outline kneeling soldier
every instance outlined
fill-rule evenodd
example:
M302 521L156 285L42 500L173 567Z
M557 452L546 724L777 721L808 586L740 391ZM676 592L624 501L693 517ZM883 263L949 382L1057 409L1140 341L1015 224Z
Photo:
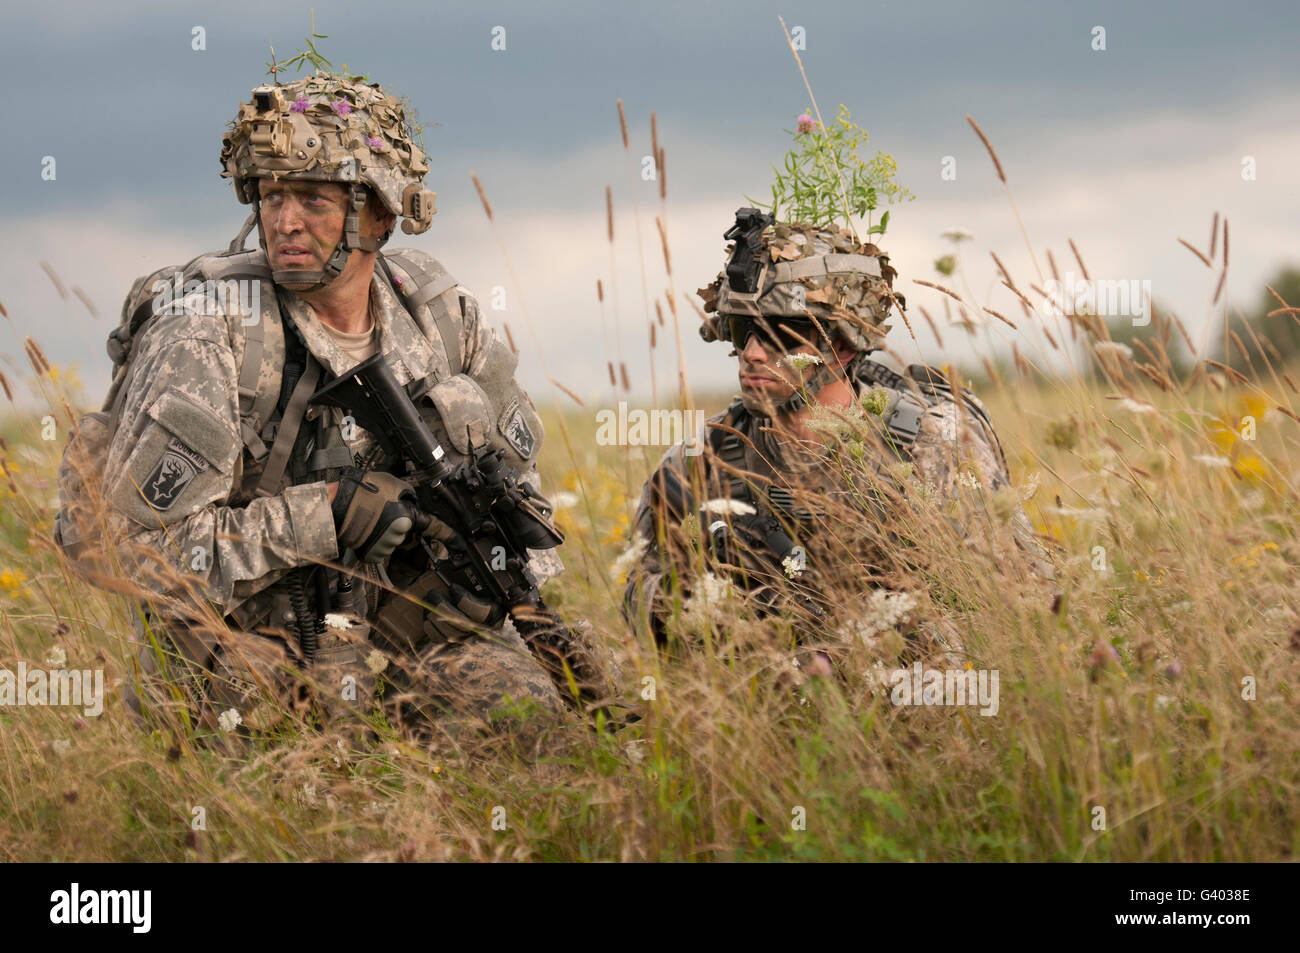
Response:
M624 616L666 646L691 601L738 593L760 618L777 614L791 622L801 657L828 672L845 643L900 632L905 652L917 647L954 648L926 608L927 596L915 573L916 541L933 532L994 536L989 509L976 498L998 498L1015 549L1043 555L1011 490L1003 452L983 405L936 370L915 364L902 376L868 356L881 346L895 294L888 256L839 229L780 224L753 209L741 209L725 237L732 241L725 271L701 293L709 319L700 328L705 339L730 342L739 361L740 397L707 422L704 448L675 447L666 454L644 488L634 524L634 546L642 550L626 584ZM976 504L955 510L942 505L964 500ZM738 628L729 615L722 630Z

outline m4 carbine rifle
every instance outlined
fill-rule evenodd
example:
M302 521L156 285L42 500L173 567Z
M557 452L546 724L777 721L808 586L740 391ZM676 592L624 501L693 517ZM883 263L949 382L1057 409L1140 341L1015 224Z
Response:
M449 528L438 536L447 553L437 551L426 534L420 534L420 543L447 596L431 591L426 598L442 602L477 624L492 628L508 616L560 688L562 697L570 697L562 665L568 665L583 695L598 694L590 689L600 677L591 660L574 653L572 632L543 605L535 577L528 567L529 549L546 551L563 543L563 535L550 521L534 493L504 461L504 450L472 450L470 459L453 466L403 386L398 384L382 354L376 354L317 391L310 401L340 407L379 442L387 461L407 464L409 472L396 474L411 483L420 509Z

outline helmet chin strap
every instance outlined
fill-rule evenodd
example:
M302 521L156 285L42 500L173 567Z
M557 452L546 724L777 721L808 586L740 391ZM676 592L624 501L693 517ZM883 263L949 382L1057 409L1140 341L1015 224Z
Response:
M272 278L275 284L287 286L310 286L290 288L299 294L314 292L327 286L341 275L353 251L374 252L384 244L382 239L360 237L359 231L359 214L368 199L365 186L359 183L352 183L350 188L342 238L321 270L281 269L272 269ZM269 251L260 218L260 199L255 199L255 212L257 216L260 245L269 258Z

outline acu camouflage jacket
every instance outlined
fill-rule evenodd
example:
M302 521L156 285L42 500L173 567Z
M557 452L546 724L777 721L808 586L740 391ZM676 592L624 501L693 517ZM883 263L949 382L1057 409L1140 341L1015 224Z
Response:
M129 375L114 384L125 391L105 473L104 491L122 560L151 591L178 598L192 579L221 612L249 628L270 612L270 598L256 598L294 567L340 558L325 478L295 484L288 474L272 492L256 491L279 423L274 400L254 399L279 394L286 352L282 307L329 378L354 366L302 299L267 280L260 281L260 315L239 314L239 306L216 307L198 291L152 320L133 346ZM371 285L370 308L378 330L378 345L399 384L406 386L454 465L477 447L505 448L507 460L534 489L539 489L535 460L544 433L533 403L513 377L518 358L486 322L475 299L424 252L402 248L383 255L398 287L414 292L405 306L377 266ZM254 250L235 256L211 256L215 263L205 274L268 268L264 251ZM375 443L362 428L339 428L357 460ZM532 567L540 582L563 569L554 553L533 553ZM255 387L241 386L241 368L249 381L245 349L262 349ZM314 407L308 415L331 414L342 424L342 410ZM169 276L156 273L143 281L144 290ZM140 300L141 281L130 299Z
M807 500L849 499L842 476L826 466L820 450L801 453L783 445L770 428L770 420L748 414L739 400L706 422L707 451L691 458L680 444L667 452L644 487L633 523L632 555L637 559L627 575L623 613L633 627L647 627L661 642L675 589L682 597L690 594L693 561L689 554L697 515L667 501L673 485L689 487L696 506L703 500L739 501L798 526L810 553L820 537L834 537L853 554L855 566L871 565L870 551L892 546L891 507L903 498L920 494L937 501L955 500L964 488L987 497L1001 494L1018 549L1028 552L1033 574L1049 578L1053 571L1011 487L1005 455L980 401L964 391L958 403L942 374L918 364L908 369L910 380L875 361L863 360L856 371L855 386L860 399L874 391L880 417L871 424L881 439L866 446L858 471L871 473L898 493L891 503L838 510L842 523L804 508ZM967 539L980 532L979 521L953 521L957 533ZM891 587L864 582L863 589Z

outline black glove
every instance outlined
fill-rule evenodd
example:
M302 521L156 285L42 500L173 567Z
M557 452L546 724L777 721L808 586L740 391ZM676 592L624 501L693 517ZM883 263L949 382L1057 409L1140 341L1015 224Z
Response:
M419 509L414 492L409 484L394 475L383 472L364 472L354 467L348 467L340 475L332 510L340 548L352 548L362 562L376 563L388 558L413 530L419 533L431 524L430 518Z

